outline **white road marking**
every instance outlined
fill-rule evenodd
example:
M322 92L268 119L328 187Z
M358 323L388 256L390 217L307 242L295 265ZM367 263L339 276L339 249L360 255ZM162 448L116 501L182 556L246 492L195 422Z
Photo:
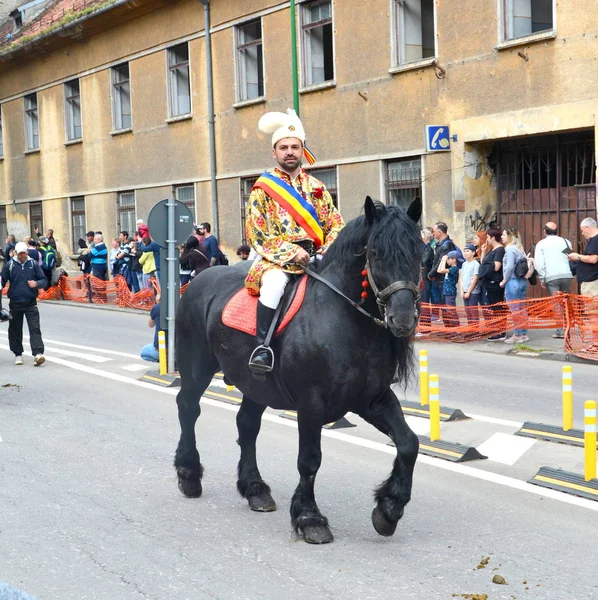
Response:
M418 417L412 416L407 416L405 419L407 423L413 432L418 435L422 435L429 436L430 430L430 421L427 419L423 419Z
M452 463L424 455L418 455L418 462L440 469L539 496L598 512L598 502L581 498L546 488L542 488L510 477L482 470L456 463ZM121 383L125 383L167 395L176 396L179 389L163 388L122 375L54 357L47 357L48 361L86 373ZM386 444L365 439L332 430L322 430L322 436L390 455L396 455L396 450ZM297 429L297 423L293 420L285 419L264 412L262 420ZM238 406L228 404L202 397L203 404L234 412L238 412ZM10 350L7 346L0 345L0 349Z
M109 362L114 359L102 356L98 356L94 354L90 353L85 353L62 349L60 348L49 347L45 346L45 352L49 352L50 354L54 354L54 353L68 356L76 358L80 358L86 360L90 362L101 363Z
M131 365L122 366L120 367L123 371L124 370L132 372L135 372L143 370L150 368L150 365L133 364Z
M497 432L481 444L477 446L477 450L483 455L487 456L489 460L511 466L515 464L535 443L536 439L515 436L507 433Z
M225 389L227 388L227 386L224 382L224 381L218 378L214 378L211 383L211 387L212 386Z
M52 340L44 338L44 342L61 346L95 352L99 353L119 356L127 358L139 359L139 355L104 349L82 345L69 343L55 340ZM6 332L0 331L0 337L7 341L8 339ZM29 340L29 336L24 335L24 340Z
M483 422L509 427L516 429L520 429L523 425L523 422L519 422L486 416L482 415L478 415L472 414L465 410L465 414L472 419Z

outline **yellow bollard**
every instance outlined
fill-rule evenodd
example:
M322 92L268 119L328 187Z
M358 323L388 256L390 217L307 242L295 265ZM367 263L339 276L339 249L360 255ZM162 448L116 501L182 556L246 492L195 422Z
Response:
M585 402L584 419L584 442L585 458L584 462L585 480L588 481L596 478L596 446L597 442L596 425L596 402L589 400Z
M430 415L430 441L440 440L440 415L439 392L439 376L435 374L431 374L429 377L429 393Z
M165 331L158 331L158 345L159 355L160 375L167 375L167 359L166 346Z
M572 366L562 366L562 395L563 417L563 430L567 431L573 428L573 402L572 379Z
M429 387L428 364L428 355L427 350L420 350L419 353L420 386L420 400L421 406L425 406L429 404Z

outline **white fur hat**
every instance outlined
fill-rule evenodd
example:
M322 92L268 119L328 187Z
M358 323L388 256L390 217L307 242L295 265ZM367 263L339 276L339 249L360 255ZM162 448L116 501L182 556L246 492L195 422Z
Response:
M287 113L277 112L271 112L267 113L261 117L258 123L258 128L260 132L267 134L272 134L272 146L274 147L279 140L286 138L295 138L300 140L303 144L305 141L305 132L301 121L296 113L294 109L287 109Z

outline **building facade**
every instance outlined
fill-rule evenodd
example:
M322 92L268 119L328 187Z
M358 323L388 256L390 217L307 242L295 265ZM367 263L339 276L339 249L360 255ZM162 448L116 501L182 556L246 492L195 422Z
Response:
M424 201L423 225L444 219L460 244L491 222L519 226L528 249L542 237L542 223L554 219L576 244L579 220L596 214L596 118L598 103L598 13L584 0L571 0L566 7L553 0L371 0L296 0L300 112L316 162L312 169L331 189L346 220L358 215L366 195L405 207L417 195ZM154 202L173 195L191 207L197 221L213 221L210 170L208 88L203 5L196 0L50 0L36 13L29 2L0 27L0 234L28 235L35 226L52 229L67 255L87 229L102 230L108 239L146 216ZM289 3L272 0L210 0L219 237L222 244L233 249L244 240L244 203L258 174L273 164L268 139L257 131L257 121L264 112L293 107Z

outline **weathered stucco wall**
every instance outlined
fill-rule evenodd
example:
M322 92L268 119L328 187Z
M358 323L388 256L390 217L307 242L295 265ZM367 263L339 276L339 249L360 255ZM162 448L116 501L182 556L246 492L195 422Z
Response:
M425 124L450 124L458 138L450 154L428 155L423 160L424 224L444 219L460 242L467 237L466 216L495 200L491 173L467 173L468 144L536 133L594 126L598 80L598 14L586 0L574 0L557 8L557 38L498 50L497 3L466 0L458 4L436 1L438 60L446 75L429 66L392 74L389 0L335 2L334 6L335 86L301 94L301 109L310 147L323 165L337 165L340 206L347 220L359 212L365 195L382 196L384 159L423 155ZM0 98L3 114L5 159L0 162L0 203L10 205L7 214L10 232L22 229L22 219L12 217L11 203L43 199L45 223L66 217L66 223L52 223L69 241L68 197L86 195L87 222L108 233L116 229L116 193L123 190L136 189L138 216L145 217L154 200L166 197L173 183L195 183L198 219L212 221L210 188L203 8L196 0L181 0L170 7L117 26L89 39L14 67L0 67ZM285 110L292 105L290 61L289 10L274 0L249 0L241 4L223 0L212 0L214 87L221 240L234 248L241 238L239 176L253 175L272 165L269 139L255 129L260 115L269 110ZM263 28L266 101L236 109L234 31L230 25L265 10ZM167 71L165 46L189 37L193 118L175 123L167 123ZM133 132L111 136L110 65L130 59L133 112ZM65 147L63 80L80 75L83 118L83 143ZM24 155L23 94L39 90L41 152ZM465 212L454 213L454 201L465 200Z

